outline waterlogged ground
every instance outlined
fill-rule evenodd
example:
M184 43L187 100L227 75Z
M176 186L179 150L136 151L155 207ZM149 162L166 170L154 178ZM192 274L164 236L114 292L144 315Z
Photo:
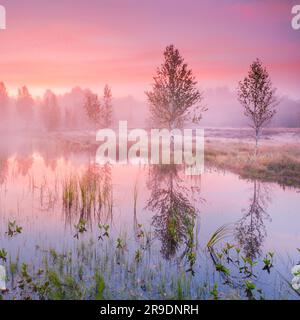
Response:
M134 166L108 165L101 167L94 165L94 152L80 151L43 139L18 139L1 142L0 160L0 250L4 249L0 263L6 266L8 292L3 294L3 299L44 299L116 299L160 298L223 299L257 298L278 299L283 298L296 299L300 297L290 286L292 276L289 269L300 261L300 224L299 211L300 195L299 190L261 182L243 180L234 174L207 168L201 177L191 179L184 175L184 168L171 166Z

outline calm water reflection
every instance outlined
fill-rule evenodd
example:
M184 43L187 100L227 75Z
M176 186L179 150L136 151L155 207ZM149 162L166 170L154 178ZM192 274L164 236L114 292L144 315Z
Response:
M0 155L0 224L1 244L13 255L17 255L28 261L35 260L35 246L53 247L58 249L72 247L74 240L74 225L82 219L87 219L89 231L96 234L98 222L110 224L112 234L126 234L129 244L138 241L139 229L141 225L152 235L151 240L157 253L167 261L178 261L194 247L203 248L215 230L225 224L233 224L233 231L230 240L238 243L248 257L255 258L268 251L275 251L282 259L282 269L286 264L287 255L296 259L296 249L300 244L299 193L294 189L285 189L275 184L267 184L256 181L245 181L233 174L208 170L201 177L191 179L186 177L181 166L158 166L148 167L109 165L101 167L92 165L93 153L75 152L69 149L64 149L54 143L52 147L43 148L43 142L34 143L31 141L25 148L23 143L14 148L9 145L3 146ZM4 237L8 220L16 220L23 228L23 233L12 241ZM79 197L66 195L66 186L72 185L72 179L77 179ZM85 187L87 196L83 202L82 193Z

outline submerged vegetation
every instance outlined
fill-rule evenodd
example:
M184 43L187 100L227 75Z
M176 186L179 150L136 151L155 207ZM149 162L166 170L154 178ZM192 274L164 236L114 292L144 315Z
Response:
M270 287L276 284L280 286L280 294L275 298L299 297L300 293L291 286L289 280L282 277L276 270L276 253L268 252L261 259L253 259L244 255L242 250L237 246L226 241L233 234L230 226L220 227L210 238L205 248L193 246L170 264L161 262L158 256L153 253L152 234L144 229L143 225L138 225L141 231L139 239L130 244L132 250L128 250L130 241L123 233L116 239L110 235L108 225L98 225L99 236L97 240L91 235L85 237L84 233L88 232L85 221L81 220L73 229L78 233L72 249L64 250L59 252L52 248L47 249L36 246L36 260L29 262L20 260L19 256L14 257L1 248L0 262L5 265L7 272L7 290L0 292L0 299L23 299L27 300L36 299L46 300L89 299L97 300L110 299L181 299L266 299L275 287L267 293L259 286L270 277ZM12 242L16 235L12 235ZM192 238L197 235L193 232ZM192 267L193 273L188 267Z

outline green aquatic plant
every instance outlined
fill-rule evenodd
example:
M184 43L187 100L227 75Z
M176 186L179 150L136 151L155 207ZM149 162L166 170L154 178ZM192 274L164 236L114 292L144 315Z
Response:
M104 300L104 299L105 281L103 277L97 272L96 271L95 278L95 300Z
M191 216L187 214L184 218L183 221L185 227L187 232L186 239L186 250L185 255L187 259L189 264L189 268L185 271L189 273L190 271L193 276L195 275L194 266L196 262L197 257L196 250L195 251L196 246L194 238L194 231L195 223Z
M12 284L14 283L14 279L18 271L18 262L15 262L11 261L11 256L10 258L9 264L9 268L11 279Z
M117 238L117 247L116 245L117 249L122 250L124 250L126 246L126 245L123 239L119 238Z
M270 274L271 269L273 266L273 261L274 253L270 252L269 252L263 260L264 264L263 270L265 270Z
M226 275L230 275L230 270L224 266L224 265L220 263L216 263L215 265L216 271L224 273Z
M211 237L207 243L207 248L210 250L219 242L229 237L232 233L232 229L230 225L223 225L214 232Z
M182 283L180 278L178 278L177 283L177 294L176 299L181 300L185 299L184 298L184 295L183 290Z
M140 239L144 238L145 237L145 233L143 229L143 225L142 224L138 224L137 227L137 238Z
M7 259L7 251L4 249L0 249L0 260L3 260L5 263Z
M21 234L22 230L22 227L18 225L17 225L16 221L9 221L8 224L8 228L6 234L10 237L17 236L15 235Z
M107 224L100 224L99 222L98 227L100 234L98 237L98 240L103 240L104 236L105 237L109 238L109 232L110 226Z
M210 293L212 296L214 300L219 300L219 296L218 285L219 284L215 283L211 291L210 292Z
M157 259L150 232L146 232L141 224L139 228L143 229L144 235L140 238L145 240L149 237L149 251L145 251L144 242L133 241L121 232L117 235L109 234L110 228L105 224L98 224L100 235L108 241L97 241L97 236L77 241L72 249L58 251L52 248L46 249L36 245L36 261L32 262L16 259L6 252L6 257L9 262L8 286L10 291L2 294L2 299L44 299L48 300L85 299L99 300L108 299L221 299L225 298L244 299L261 299L265 298L262 291L258 289L259 283L257 273L264 266L274 265L274 253L268 252L263 259L255 260L245 256L242 250L230 242L219 241L215 242L212 251L214 259L212 265L210 260L197 260L204 257L202 248L196 249L192 221L186 220L185 223L189 234L182 245L184 249L184 257L177 257L176 263L166 263L161 259ZM199 261L207 263L207 277L193 277L193 271L198 276L200 269ZM86 221L80 221L77 226L78 235L87 232ZM217 273L221 280L216 285L215 277L211 278L211 272ZM186 263L191 270L186 270Z
M78 239L80 234L82 234L86 232L87 230L87 220L81 218L78 223L74 226L76 231L75 236L74 234L74 238L77 238Z
M140 250L139 249L135 251L135 260L138 264L140 262L142 258L142 254Z
M246 295L249 300L255 300L255 297L253 292L256 288L256 285L250 281L246 280L245 283L245 291Z

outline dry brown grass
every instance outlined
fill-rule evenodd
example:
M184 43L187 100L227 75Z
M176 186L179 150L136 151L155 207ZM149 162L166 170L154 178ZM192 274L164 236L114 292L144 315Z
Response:
M219 141L216 140L212 141L206 141L205 152L205 157L206 165L228 170L240 175L242 178L258 179L263 181L276 182L284 186L300 187L300 146L296 144L260 146L258 154L255 158L254 153L254 146L250 143Z

